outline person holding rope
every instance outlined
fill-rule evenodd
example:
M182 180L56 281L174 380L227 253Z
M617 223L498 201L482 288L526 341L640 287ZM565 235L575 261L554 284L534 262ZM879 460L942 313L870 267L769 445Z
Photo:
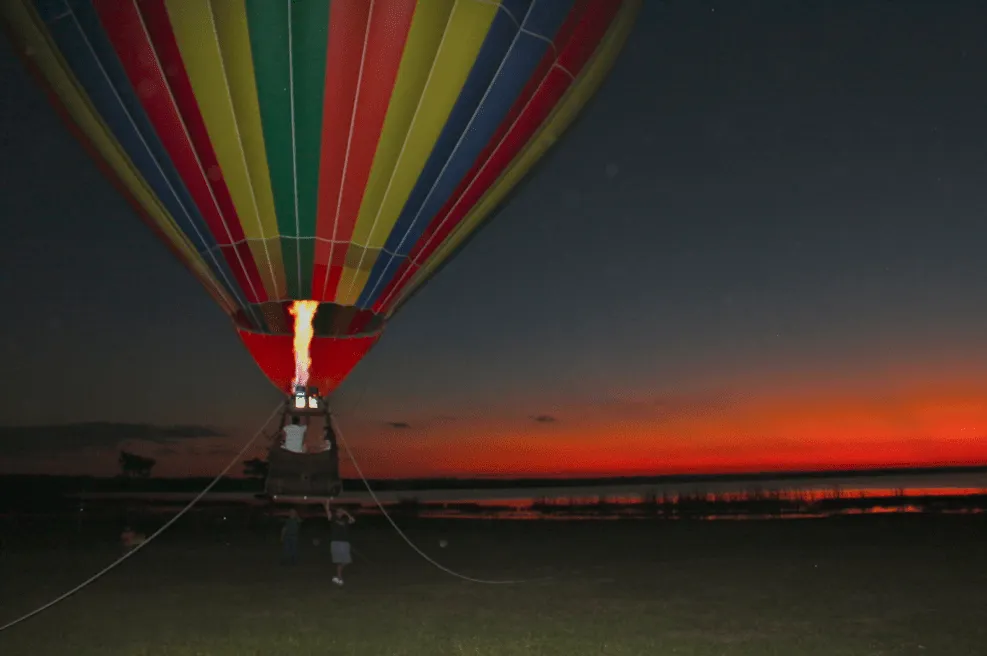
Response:
M324 505L330 525L330 549L333 562L336 567L336 574L331 581L338 586L344 586L343 573L344 568L352 562L349 538L349 528L356 520L344 509L338 507L334 512L330 506L330 501L327 500Z

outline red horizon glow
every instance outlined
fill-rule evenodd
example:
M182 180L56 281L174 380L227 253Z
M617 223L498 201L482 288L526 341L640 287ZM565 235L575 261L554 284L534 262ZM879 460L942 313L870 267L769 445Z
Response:
M395 430L379 420L340 417L341 428L366 476L373 478L489 477L513 478L697 474L728 474L987 465L987 398L974 383L949 389L928 387L878 398L836 394L783 397L777 394L723 401L698 398L655 401L641 400L555 408L555 421L539 422L518 413L499 420L490 413L464 419L408 420L409 428ZM178 453L157 456L151 444L134 443L132 449L158 458L154 476L210 476L219 471L242 444L239 434L230 437L189 440L170 445ZM116 450L45 463L44 470L112 474L116 469ZM347 478L357 474L344 457L343 472ZM247 457L264 455L259 447ZM236 466L230 474L239 477L241 468Z
M379 478L494 475L503 477L741 473L983 465L987 459L987 398L975 389L931 390L871 399L832 395L828 397L745 399L721 405L683 402L679 408L672 404L627 404L599 412L583 411L571 420L564 410L555 423L483 427L483 439L461 440L464 427L453 424L417 431L413 428L375 440L361 436L357 455L365 472Z

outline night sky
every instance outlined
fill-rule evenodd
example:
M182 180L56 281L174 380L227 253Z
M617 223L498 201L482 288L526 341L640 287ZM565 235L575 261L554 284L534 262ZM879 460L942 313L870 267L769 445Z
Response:
M596 99L505 209L389 326L381 342L344 383L335 401L343 429L366 473L383 476L711 472L987 462L987 82L987 6L982 2L812 2L729 0L715 3L647 1L625 50ZM121 446L159 459L157 475L214 474L281 398L244 350L226 316L140 221L76 143L4 40L0 49L0 216L3 222L0 291L5 303L0 399L0 471L112 474ZM49 426L107 421L105 426Z

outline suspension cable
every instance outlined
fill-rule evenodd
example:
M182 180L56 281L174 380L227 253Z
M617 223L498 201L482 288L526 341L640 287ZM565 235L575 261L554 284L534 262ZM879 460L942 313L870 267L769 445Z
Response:
M229 471L244 455L260 436L283 405L279 403L257 431L218 475L180 511L145 540L78 585L47 603L16 619L0 626L0 632L4 631L39 614L75 594L102 577L139 551L160 535L197 504Z
M552 577L543 577L535 579L490 580L471 577L455 571L443 565L432 558L419 548L402 530L393 519L370 485L346 440L345 436L339 428L338 423L331 414L330 419L341 444L346 450L350 460L368 492L380 511L403 540L420 556L438 569L454 577L470 582L484 584L509 584L528 583L548 579Z

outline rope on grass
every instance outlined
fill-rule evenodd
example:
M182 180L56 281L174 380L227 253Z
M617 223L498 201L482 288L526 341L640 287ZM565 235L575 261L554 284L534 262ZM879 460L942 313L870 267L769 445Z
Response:
M218 475L196 496L181 510L167 522L145 540L98 572L75 587L49 602L26 614L1 626L0 632L4 631L33 617L73 595L97 580L129 558L165 531L200 501L229 471L244 455L254 443L263 433L270 422L284 405L280 403L257 431Z
M546 580L552 577L543 577L535 579L495 580L482 579L468 576L455 571L443 565L432 558L419 548L402 530L393 519L375 493L362 471L334 417L330 415L334 430L341 444L346 450L351 462L371 497L383 515L403 540L421 557L438 569L452 576L472 583L489 584L512 584L527 583Z

